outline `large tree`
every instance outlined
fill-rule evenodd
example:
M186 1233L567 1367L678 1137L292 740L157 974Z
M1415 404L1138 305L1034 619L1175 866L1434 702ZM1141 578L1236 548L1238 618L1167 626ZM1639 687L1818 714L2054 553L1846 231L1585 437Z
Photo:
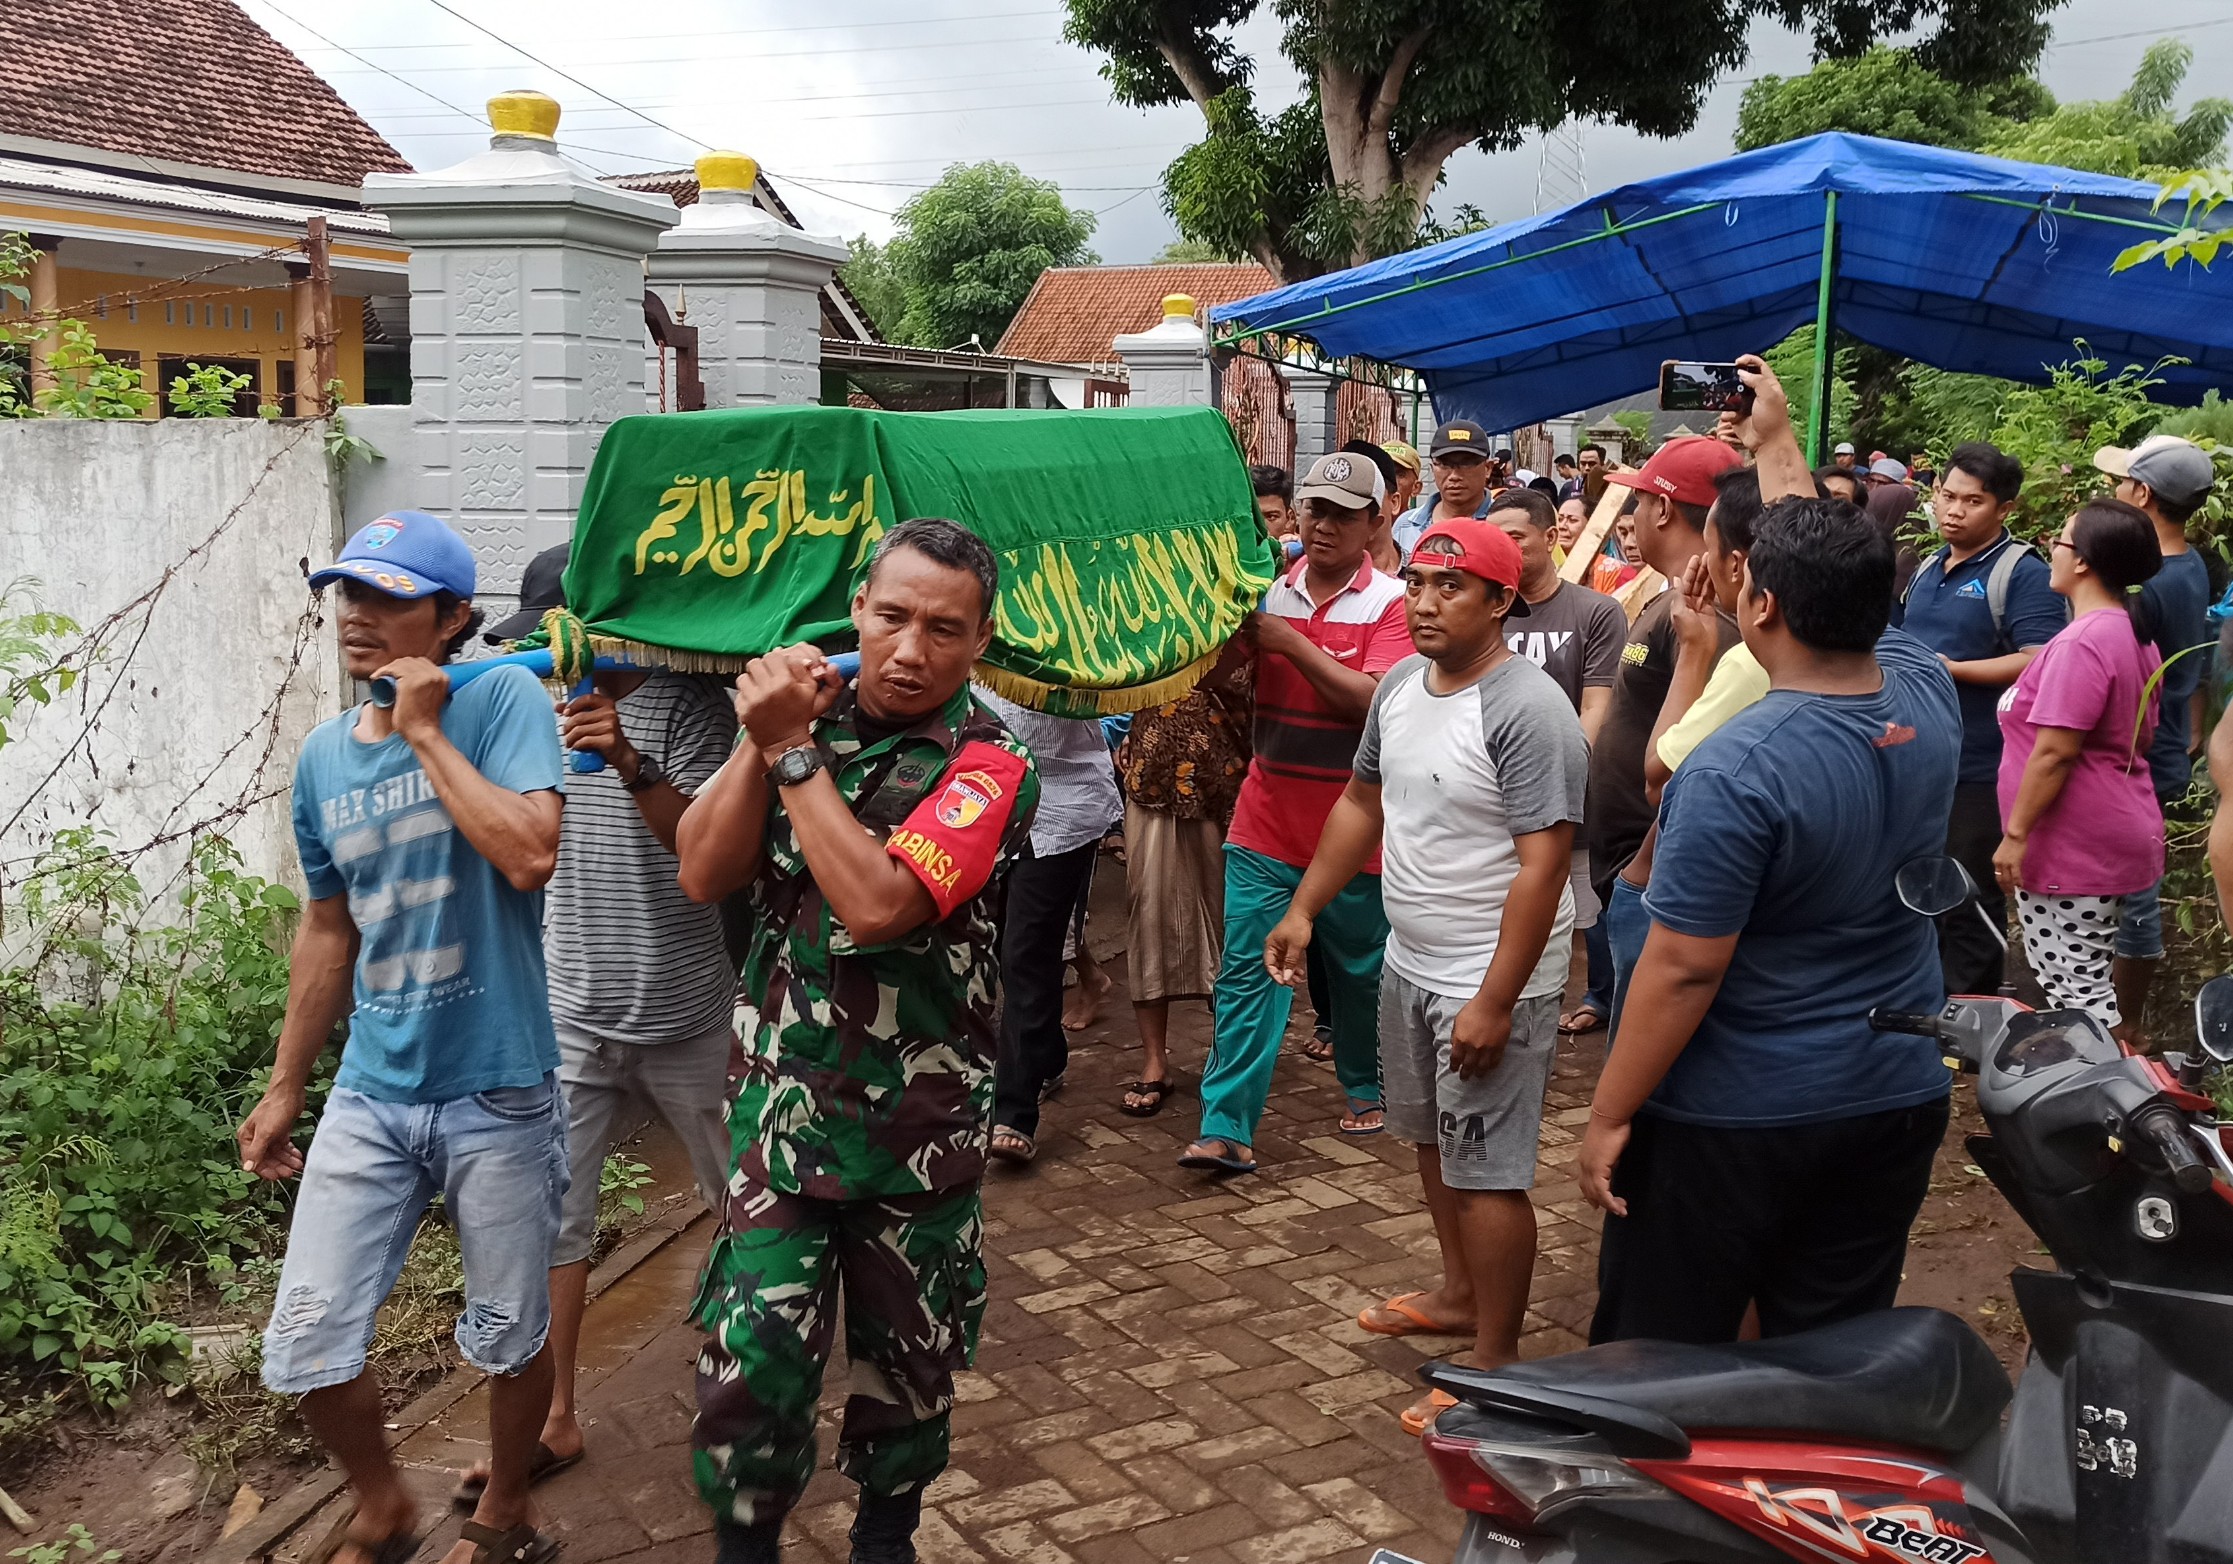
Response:
M913 197L897 213L898 233L882 250L882 261L905 300L896 340L941 349L967 345L973 338L991 349L1041 273L1050 267L1092 264L1099 258L1085 245L1095 225L1094 214L1068 208L1056 184L1027 177L1011 164L987 162L950 167L936 184Z
M1236 46L1235 31L1265 0L1068 0L1068 39L1105 55L1103 73L1119 101L1142 106L1193 102L1208 132L1164 172L1164 204L1183 235L1231 253L1252 254L1282 280L1294 280L1409 246L1449 157L1465 146L1507 151L1573 117L1615 123L1661 137L1688 131L1711 84L1746 58L1747 27L1760 16L1811 29L1818 54L1842 60L1859 56L1882 34L1906 34L1935 21L1938 30L1912 47L1916 59L1957 83L1989 83L2029 67L2045 42L2050 0L1595 0L1585 7L1568 0L1268 0L1282 28L1281 51L1309 84L1305 99L1274 115L1259 109L1251 85L1256 63Z
M2039 82L2023 74L1984 84L1963 83L1941 74L1905 52L1878 46L1855 60L1824 61L1803 76L1765 76L1747 88L1740 112L1736 144L1743 151L1835 129L2130 177L2158 178L2171 171L2212 165L2222 160L2233 104L2219 98L2200 98L2182 113L2174 106L2192 62L2192 48L2174 37L2151 45L2126 90L2112 99L2058 104Z
M1854 60L1824 60L1802 76L1765 75L1750 84L1742 98L1735 144L1743 152L1833 130L1963 150L1977 150L2015 122L2052 110L2053 98L2035 79L2020 75L1985 85L1962 84L1936 73L1909 51L1878 45Z

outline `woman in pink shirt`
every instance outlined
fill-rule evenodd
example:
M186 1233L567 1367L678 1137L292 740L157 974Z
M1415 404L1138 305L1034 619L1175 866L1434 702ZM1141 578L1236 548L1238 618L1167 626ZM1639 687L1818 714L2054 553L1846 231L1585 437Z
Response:
M2150 518L2130 505L2103 496L2074 513L2051 546L2051 586L2071 602L2072 622L2041 649L2000 702L1999 719L2005 743L1997 783L2004 838L1993 860L1998 881L2018 902L2026 958L2054 1006L2087 1010L2113 1028L2122 1022L2110 971L2121 897L2155 884L2164 867L2164 828L2146 756L2157 714L2154 678L2161 660L2141 625L2140 585L2160 569L2161 553Z

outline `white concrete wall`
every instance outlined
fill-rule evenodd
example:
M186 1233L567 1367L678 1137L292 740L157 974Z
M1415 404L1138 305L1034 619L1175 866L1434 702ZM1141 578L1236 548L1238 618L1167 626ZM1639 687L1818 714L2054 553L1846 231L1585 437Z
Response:
M381 456L349 463L342 477L340 536L345 539L366 524L393 510L429 508L426 483L416 460L414 416L410 403L389 405L350 405L340 409L348 433L367 441Z
M340 522L318 421L198 420L0 421L0 585L25 576L40 580L44 605L90 628L155 588L154 601L119 622L105 652L67 697L11 723L19 736L0 753L0 888L21 877L21 860L63 826L92 823L130 850L246 807L222 825L255 873L299 885L287 810L295 752L312 725L341 708L343 682L329 617L309 618L303 564L332 558ZM142 883L157 893L183 858L182 842L153 848L141 862Z

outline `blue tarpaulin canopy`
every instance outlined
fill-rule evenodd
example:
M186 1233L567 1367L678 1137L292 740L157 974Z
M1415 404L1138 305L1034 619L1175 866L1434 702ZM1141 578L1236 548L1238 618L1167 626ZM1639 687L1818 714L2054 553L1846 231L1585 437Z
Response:
M2152 212L2157 186L2113 177L1833 132L1624 186L1569 206L1216 308L1220 342L1263 331L1306 338L1331 357L1365 356L1424 372L1439 412L1504 430L1649 389L1664 358L1722 360L1769 347L1827 307L1837 330L1922 363L2034 382L2071 356L2078 337L2115 365L2177 356L2193 362L2164 370L2163 400L2197 402L2206 388L2233 384L2233 268L2152 262L2112 275L2111 261L2129 245L2176 230L2183 201Z

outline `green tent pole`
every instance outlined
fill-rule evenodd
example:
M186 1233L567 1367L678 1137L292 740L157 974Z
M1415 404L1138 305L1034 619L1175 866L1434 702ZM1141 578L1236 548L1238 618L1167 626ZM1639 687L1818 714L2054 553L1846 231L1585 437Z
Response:
M1820 466L1827 448L1834 362L1832 339L1834 334L1833 293L1835 267L1837 191L1826 191L1811 388L1812 404L1806 435L1807 458L1810 466Z

